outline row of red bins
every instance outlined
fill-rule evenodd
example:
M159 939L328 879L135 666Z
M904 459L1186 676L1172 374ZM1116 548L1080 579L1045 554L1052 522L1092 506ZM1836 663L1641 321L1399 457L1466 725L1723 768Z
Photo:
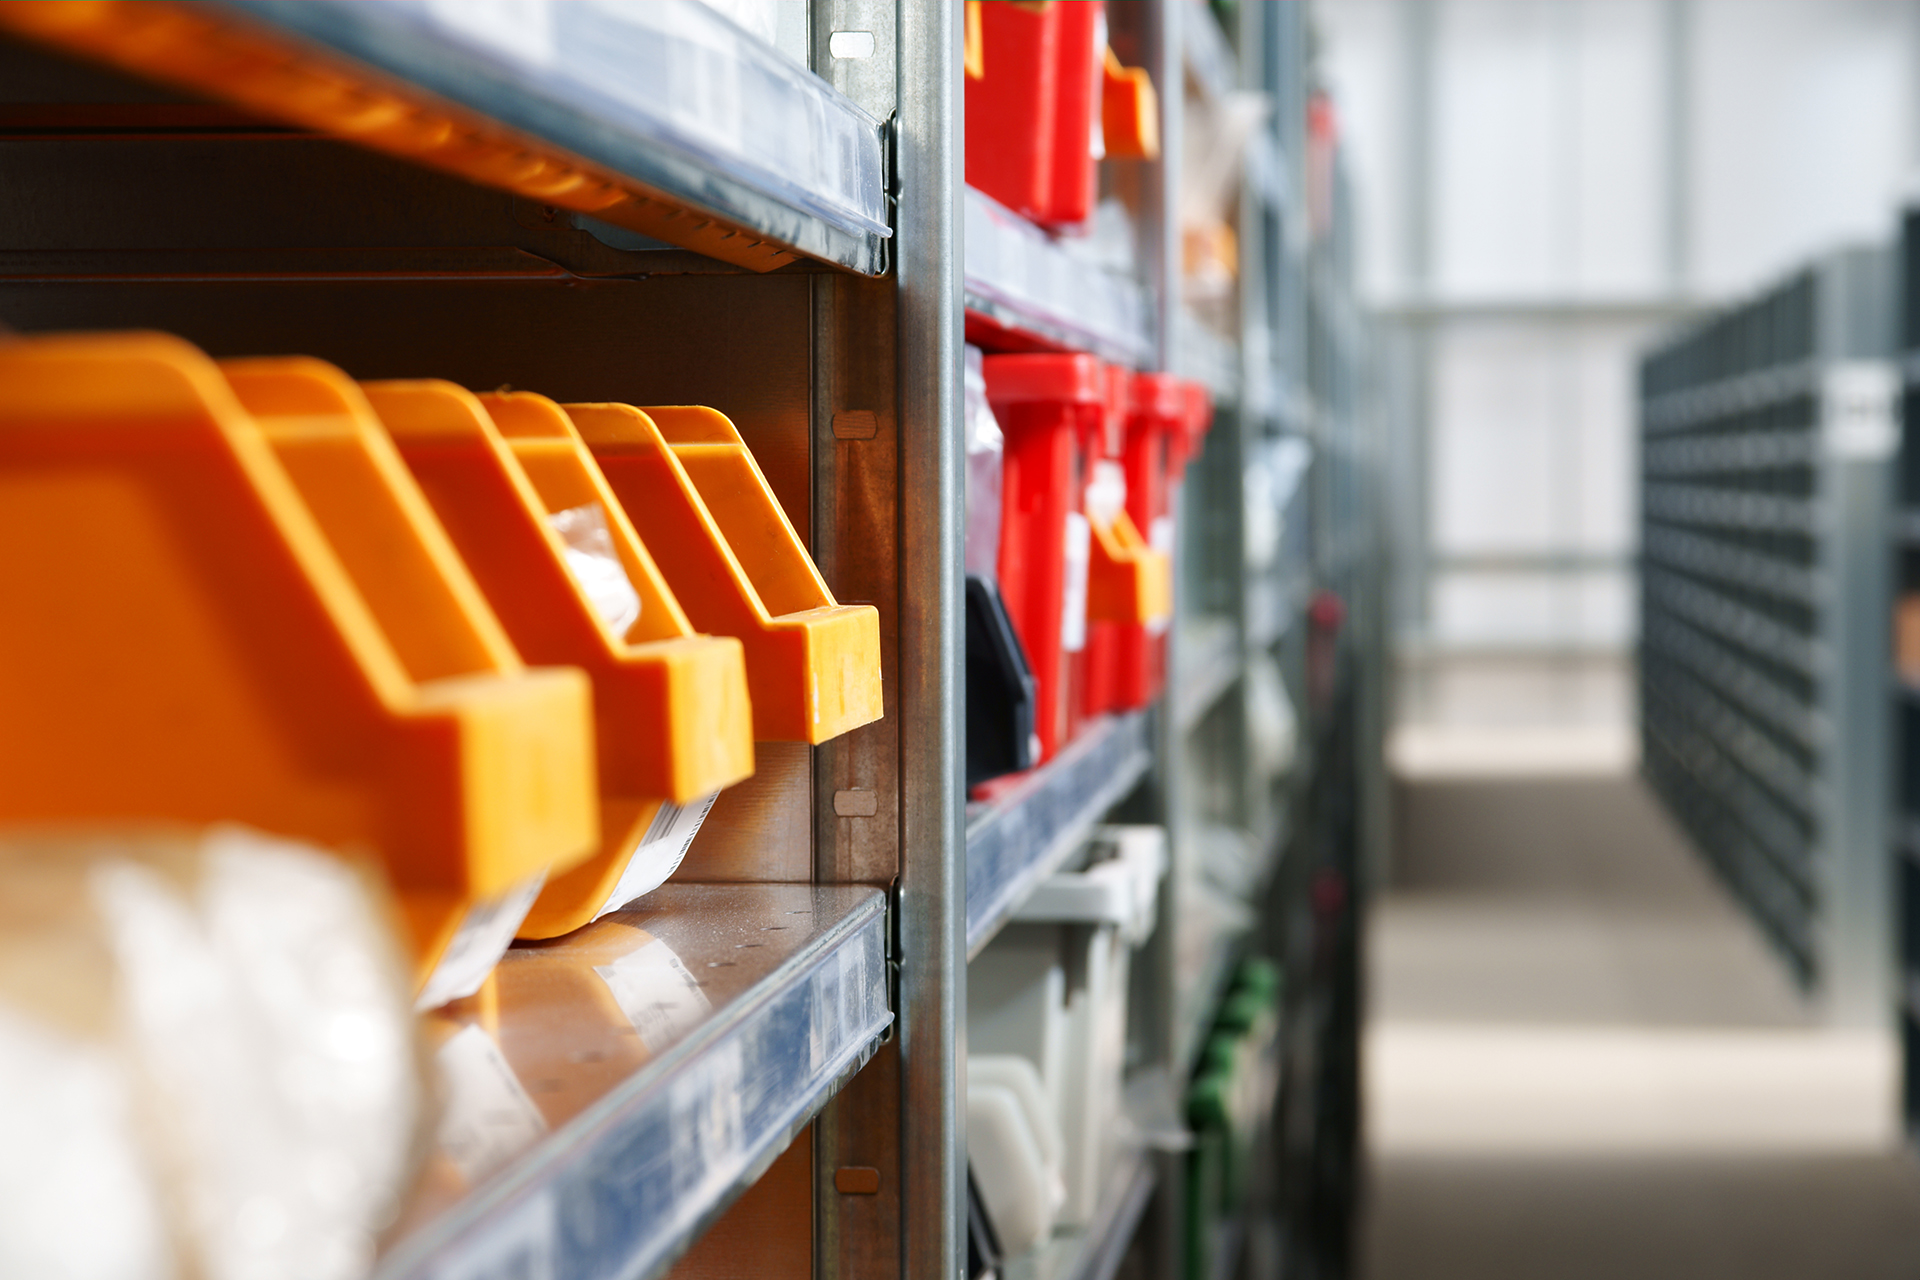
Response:
M1158 98L1146 69L1123 67L1108 46L1105 5L1099 0L1037 4L971 0L967 6L967 70L965 94L966 182L1026 217L1051 228L1086 222L1097 198L1096 161L1105 156L1152 159L1159 155Z
M1094 716L1146 707L1160 695L1166 679L1166 633L1172 614L1171 569L1178 487L1188 459L1198 451L1213 414L1205 387L1164 373L1134 373L1083 354L1007 354L984 360L986 395L1004 437L998 586L1034 682L1035 765L1051 758Z

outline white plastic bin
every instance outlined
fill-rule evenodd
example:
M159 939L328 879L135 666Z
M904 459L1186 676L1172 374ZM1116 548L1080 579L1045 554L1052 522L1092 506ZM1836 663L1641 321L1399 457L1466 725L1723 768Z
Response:
M976 1054L1019 1055L1035 1065L1058 1124L1066 1198L1057 1221L1064 1226L1090 1225L1116 1148L1125 1050L1129 955L1153 930L1159 885L1167 864L1165 829L1157 826L1107 826L1095 830L1085 869L1055 875L1038 887L1008 925L970 965L968 979L969 1050Z

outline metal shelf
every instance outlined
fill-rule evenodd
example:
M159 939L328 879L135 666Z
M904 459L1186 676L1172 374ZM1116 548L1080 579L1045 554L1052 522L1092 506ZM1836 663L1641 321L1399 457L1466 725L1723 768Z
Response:
M1642 423L1648 434L1693 428L1725 416L1775 406L1799 397L1811 397L1818 389L1818 368L1814 362L1808 361L1775 368L1764 369L1729 377L1700 386L1665 392L1643 402Z
M1699 681L1677 669L1655 663L1645 675L1649 691L1672 703L1671 709L1689 718L1711 737L1736 764L1811 821L1817 819L1823 799L1819 782L1765 733L1755 728L1751 720L1714 694Z
M1249 580L1246 594L1249 640L1249 648L1256 651L1270 648L1288 635L1304 612L1310 589L1308 575L1303 570L1288 574L1270 574Z
M744 1189L874 1051L892 1019L888 1001L886 895L862 886L668 884L624 910L555 942L510 950L496 975L497 1027L483 1010L454 1027L439 1056L444 1069L480 1084L449 1089L457 1106L443 1123L441 1163L376 1270L379 1277L652 1276L661 1273L740 1190ZM467 1149L505 1143L510 1153L495 1169L461 1169L443 1152L450 1132L468 1137Z
M1826 745L1828 734L1818 714L1806 700L1795 696L1723 647L1679 619L1664 614L1647 619L1644 632L1646 651L1656 656L1671 657L1737 703L1744 710L1776 732L1810 751Z
M1649 523L1641 552L1648 561L1768 595L1805 607L1819 603L1820 595L1815 571L1792 563L1784 559L1727 545L1718 539Z
M965 245L964 284L971 331L984 322L1018 345L1089 351L1115 363L1136 367L1148 365L1153 353L1153 304L1146 290L1132 277L1078 257L1038 227L981 192L967 186L964 192Z
M1688 581L1675 574L1648 566L1643 572L1644 589L1648 599L1692 623L1762 657L1809 676L1818 675L1824 665L1823 645L1720 594Z
M1191 1074L1196 1056L1203 1044L1208 1024L1220 1006L1241 950L1242 935L1238 933L1216 934L1210 936L1197 955L1188 955L1176 976L1176 1033L1175 1078L1184 1080Z
M1175 726L1183 732L1192 727L1217 703L1239 678L1242 670L1242 658L1237 630L1231 622L1224 619L1200 619L1183 625L1175 650L1178 657L1174 682L1173 701Z
M1883 1014L1885 997L1876 949L1884 933L1886 552L1889 448L1895 436L1892 371L1885 361L1894 282L1892 255L1870 248L1838 251L1793 272L1751 299L1697 319L1656 346L1640 363L1643 533L1640 694L1647 778L1682 826L1831 1016L1848 1021Z
M1661 520L1677 524L1759 531L1810 534L1816 530L1816 511L1812 500L1667 482L1645 484L1642 497L1644 516L1650 520Z
M1238 57L1216 19L1206 5L1180 5L1180 44L1183 61L1194 82L1210 100L1223 102L1237 91Z
M1236 344L1205 326L1196 316L1182 309L1176 316L1173 368L1180 375L1203 383L1211 392L1218 407L1236 406L1241 403L1242 389L1241 354Z
M1006 1262L1000 1273L1004 1280L1111 1280L1121 1263L1157 1182L1151 1158L1144 1151L1132 1150L1122 1156L1108 1182L1092 1222L1084 1229L1059 1229L1049 1241L1026 1254Z
M1811 466L1817 462L1818 440L1812 431L1803 429L1749 431L1713 436L1651 441L1644 452L1642 466L1647 475L1670 476L1772 470Z
M1144 711L1106 718L1087 727L1051 761L1022 778L1008 793L991 802L968 806L966 838L967 958L975 957L1041 880L1054 873L1114 804L1123 799L1149 768L1150 758Z
M768 241L870 276L885 272L891 221L884 126L853 101L711 9L700 5L585 5L536 0L510 5L451 5L412 0L367 4L344 0L221 0L219 7L265 31L368 67L384 81L453 105L675 205L711 214Z

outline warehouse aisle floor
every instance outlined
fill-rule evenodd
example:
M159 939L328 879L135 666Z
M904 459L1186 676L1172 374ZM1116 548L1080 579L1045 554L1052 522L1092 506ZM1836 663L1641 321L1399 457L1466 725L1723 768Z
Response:
M1370 1179L1362 1248L1366 1280L1581 1280L1586 1277L1782 1280L1920 1276L1920 1165L1899 1150L1893 1120L1894 1055L1891 1040L1873 1033L1835 1033L1818 1027L1752 929L1722 895L1631 772L1492 777L1483 766L1476 776L1403 777L1397 788L1395 874L1371 921L1366 1081Z

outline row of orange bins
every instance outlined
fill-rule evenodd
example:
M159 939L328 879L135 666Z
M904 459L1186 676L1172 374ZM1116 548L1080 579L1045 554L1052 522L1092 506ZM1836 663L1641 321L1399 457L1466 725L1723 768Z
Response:
M881 716L878 613L836 604L732 423L711 408L558 403L526 392L477 395L445 381L357 383L332 365L301 357L216 362L182 340L158 334L53 336L0 343L0 822L238 821L379 861L396 892L412 946L422 1008L472 993L514 937L555 937L625 904L671 875L717 792L753 773L755 739L821 742Z
M1145 707L1160 695L1166 678L1166 632L1172 617L1172 561L1178 488L1188 459L1199 450L1212 419L1211 397L1199 383L1160 373L1134 373L1085 354L1005 354L983 359L986 396L1004 437L998 572L1000 592L1034 678L1037 764L1055 755L1093 716Z

